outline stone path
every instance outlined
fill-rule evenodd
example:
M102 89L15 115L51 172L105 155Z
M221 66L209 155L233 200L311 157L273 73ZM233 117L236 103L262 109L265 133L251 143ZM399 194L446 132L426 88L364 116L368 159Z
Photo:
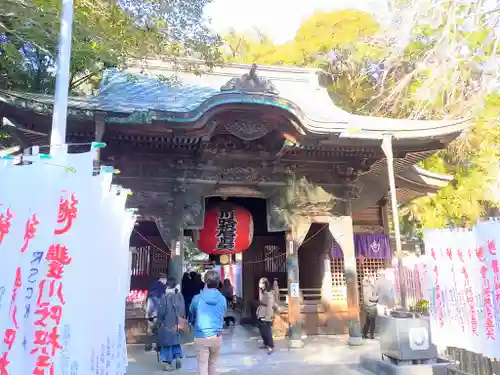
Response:
M297 351L288 351L286 340L277 340L275 353L269 357L265 351L257 349L260 344L257 331L252 327L236 326L225 331L223 337L223 345L219 362L219 374L226 374L255 375L259 374L274 375L328 375L332 374L353 375L363 374L358 368L359 359L360 355L379 351L378 342L368 342L362 347L353 348L346 345L346 336L313 337L305 339L305 348ZM128 375L154 375L165 374L160 368L156 358L156 353L145 353L143 345L132 345L128 347L129 357ZM181 375L196 374L196 361L192 343L188 343L183 346L186 356L183 361L183 368L174 374Z

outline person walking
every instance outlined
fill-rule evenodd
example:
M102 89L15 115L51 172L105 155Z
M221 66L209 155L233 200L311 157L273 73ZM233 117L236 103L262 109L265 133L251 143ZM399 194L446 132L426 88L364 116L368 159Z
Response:
M272 330L272 327L274 319L274 315L277 309L277 302L271 284L267 278L261 278L259 281L259 305L256 313L259 324L258 323L259 330L263 343L262 349L267 349L269 355L273 353L274 349L274 342Z
M194 294L193 292L194 284L194 280L193 280L188 272L185 272L182 279L181 284L181 292L183 296L185 303L185 308L186 314L189 310L189 307L193 298Z
M167 276L165 274L161 273L157 279L152 282L148 291L146 303L146 308L145 317L147 320L148 327L147 330L147 342L145 345L145 351L152 351L154 344L154 338L156 334L155 330L158 313L159 304L160 300L165 294L167 280Z
M362 335L364 339L374 339L375 337L376 320L378 315L378 310L377 306L379 298L376 292L374 283L367 278L365 278L362 285L363 299L363 305L366 316L365 319L365 323L362 331Z
M226 299L228 304L228 306L232 304L234 297L234 289L231 283L230 279L226 278L223 282L221 290L221 292Z
M198 294L203 290L205 285L204 284L202 280L202 278L200 274L196 272L191 272L190 275L192 281L193 289L192 291L194 296Z
M158 316L156 321L157 331L156 343L160 361L164 366L164 370L170 372L181 368L181 359L183 355L182 349L180 343L180 336L181 332L187 329L187 321L185 318L185 301L176 284L176 280L170 277L167 282L166 294L160 300L158 312Z
M226 299L218 289L220 278L218 274L213 270L209 270L205 274L204 278L205 282L205 287L203 291L194 297L190 307L189 318L194 338L197 357L198 375L216 375L216 365L220 352L222 340L223 320L227 307Z

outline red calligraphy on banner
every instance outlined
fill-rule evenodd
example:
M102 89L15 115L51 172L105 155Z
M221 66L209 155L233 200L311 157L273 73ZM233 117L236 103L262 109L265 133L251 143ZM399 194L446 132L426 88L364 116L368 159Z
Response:
M447 248L446 251L446 253L449 259L452 260L453 258L452 250L451 248Z
M58 221L57 219L58 224L63 224L62 228L56 228L55 233L56 235L60 235L68 232L71 228L74 219L76 218L78 210L77 205L78 201L75 197L74 192L69 199L61 197L59 206Z
M16 304L17 294L18 291L21 287L21 269L19 266L16 270L16 274L13 288L9 314L11 315L12 319L12 328L8 328L4 331L4 335L3 342L7 345L7 349L0 358L0 375L9 375L8 366L10 363L8 357L15 341L17 332L17 329L19 329L19 325L17 319L17 308Z
M9 207L5 212L0 214L0 243L1 245L6 235L10 232L11 222L13 215Z
M51 272L51 269L57 268L58 269L70 264L72 259L69 255L67 247L59 244L51 245L46 255L46 260L49 261L49 265L53 263L52 267L49 266L49 272ZM59 275L60 271L55 271ZM60 279L60 277L56 277L54 278Z
M487 339L495 340L495 331L494 316L491 290L490 281L488 278L488 267L483 264L480 270L483 282L483 294L484 308L486 320L485 325L485 331Z
M13 329L6 329L3 342L6 344L9 351L12 349L13 344L14 344L17 331Z
M469 312L472 334L475 336L479 336L478 329L478 323L477 312L475 304L475 300L474 296L473 289L470 282L469 276L465 267L465 265L462 269L462 274L464 275L465 283L465 290L466 300Z
M435 250L433 247L431 250L431 257L434 259L432 260L436 260L436 255Z
M9 375L8 369L7 369L10 362L8 359L8 352L4 352L0 358L0 375Z
M499 261L495 259L491 261L491 267L493 271L494 275L494 280L495 284L494 288L495 292L495 300L498 304L498 309L500 313L500 277Z
M439 270L436 264L433 269L433 271L435 275L435 291L436 311L438 318L439 324L441 328L444 327L444 312L442 306L442 299L440 287L439 282Z
M31 240L33 239L36 234L37 226L39 225L39 221L37 219L36 214L33 214L31 218L27 220L26 225L24 237L24 244L22 248L21 249L21 253L24 253L27 249Z
M476 257L480 262L484 262L485 260L485 256L484 249L483 247L479 247L475 249Z
M496 246L494 241L492 240L488 240L487 242L487 246L488 250L491 255L496 255Z
M58 331L63 314L63 306L65 303L63 292L63 283L64 267L71 264L72 259L69 255L67 247L60 244L56 244L50 246L45 257L48 262L48 270L45 278L41 280L38 287L39 291L37 302L37 309L34 313L39 317L34 323L37 330L35 332L34 348L31 352L32 355L36 355L36 364L32 375L37 375L54 374L54 365L52 359L62 347L59 341L60 337Z
M18 290L20 289L22 285L21 278L21 269L19 266L16 270L16 274L15 278L14 287L12 293L12 295L10 307L10 313L12 317L12 321L14 325L14 326L17 330L19 328L17 320L17 309L16 302Z
M458 308L462 309L463 307L462 302L466 301L465 300L465 290L462 290L462 288L459 288L459 292L458 292L460 300L460 307ZM459 315L460 323L459 321L460 327L462 332L465 332L465 323L463 314L458 313L460 314ZM457 249L457 254L458 258L463 265L464 263L463 253L461 249ZM455 271L455 269L453 266L453 271Z

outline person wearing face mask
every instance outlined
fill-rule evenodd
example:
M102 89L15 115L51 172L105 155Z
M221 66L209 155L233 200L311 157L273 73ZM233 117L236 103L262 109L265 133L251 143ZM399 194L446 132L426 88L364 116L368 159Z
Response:
M166 291L167 277L165 274L161 273L157 279L153 281L149 288L146 303L146 311L145 316L148 322L148 331L145 348L146 351L150 351L153 349L154 343L156 320L158 316L158 312L160 300L165 294Z

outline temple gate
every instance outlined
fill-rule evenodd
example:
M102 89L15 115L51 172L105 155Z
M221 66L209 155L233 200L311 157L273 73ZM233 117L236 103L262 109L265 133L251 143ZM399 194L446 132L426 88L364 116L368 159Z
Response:
M325 87L328 80L319 70L278 67L259 67L236 64L195 75L189 71L175 70L172 64L149 60L146 66L132 61L126 71L109 70L104 75L99 95L89 98L69 98L67 141L71 150L81 150L94 141L107 143L95 165L111 165L120 171L115 181L134 192L128 204L138 212L141 222L156 223L157 233L150 236L161 239L169 255L168 272L179 280L182 275L184 235L195 235L203 226L205 209L210 197L221 199L253 198L260 201L261 219L265 227L248 250L243 253L245 311L251 316L255 279L265 275L278 280L286 305L275 327L287 333L291 347L301 347L303 334L350 332L350 344L360 344L360 277L386 265L390 259L369 257L355 246L356 235L370 234L389 235L389 172L394 172L397 200L403 200L435 191L449 182L450 178L425 171L415 165L456 138L467 124L456 121L415 121L366 117L347 113L334 105ZM48 145L52 106L52 97L2 92L0 113L9 123L3 128L19 141L24 152L43 152ZM139 249L142 240L135 237ZM159 75L172 79L158 80ZM265 261L268 257L281 261Z

